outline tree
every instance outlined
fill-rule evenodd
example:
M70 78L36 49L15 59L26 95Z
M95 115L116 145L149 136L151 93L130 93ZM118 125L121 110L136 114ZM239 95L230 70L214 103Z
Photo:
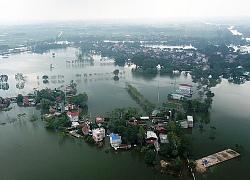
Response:
M139 67L142 66L142 62L146 57L147 56L143 53L136 53L131 59L131 60L136 66L137 69L139 65Z
M198 91L199 98L202 99L202 98L204 94L204 92L202 91Z
M63 131L67 130L66 129L66 127L70 127L71 125L71 121L67 119L66 115L65 115L61 117L59 117L47 118L46 121L46 128L54 130Z
M146 153L148 149L146 146L142 146L140 151L142 154L146 154Z
M193 170L195 170L196 166L197 165L193 162L189 162L188 164L189 165L187 166Z
M209 112L207 111L212 108L212 105L213 99L210 97L206 98L205 97L204 102L206 107L205 112Z
M49 109L52 104L53 106L53 102L47 99L44 99L44 98L40 101L41 103L41 108L45 109Z
M210 90L206 92L206 96L209 97L214 97L214 95L216 94L212 93Z
M169 157L167 156L171 155L173 147L172 147L168 144L162 144L160 147L159 154L164 157Z
M18 94L17 98L17 102L23 102L23 96L20 94Z
M88 101L88 97L87 93L83 92L82 94L77 94L79 95L74 96L71 98L70 98L69 102L81 107L83 107L86 103Z
M145 162L151 164L155 164L156 162L155 163L156 156L154 151L152 150L148 150L145 155Z
M149 69L151 69L156 68L157 64L158 64L156 60L154 59L146 58L148 59L144 59L142 62L142 67L144 70Z
M124 136L127 140L128 141L124 143L130 144L131 143L135 144L137 140L138 136L138 126L130 125L128 125L123 135L123 138Z
M179 156L174 160L174 169L177 171L181 171L182 167L182 161Z
M130 118L138 116L138 109L136 108L129 107L125 109L124 109L122 113L122 117L127 120L128 119L132 119Z
M141 147L144 141L145 141L146 133L145 129L141 126L140 125L138 137L139 142L141 145Z
M196 112L197 108L198 110L199 105L199 101L196 99L192 99L191 102L191 106L194 112Z

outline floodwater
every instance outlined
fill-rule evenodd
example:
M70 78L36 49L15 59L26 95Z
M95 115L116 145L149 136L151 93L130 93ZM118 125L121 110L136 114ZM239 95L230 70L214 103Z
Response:
M65 136L46 130L43 121L29 122L33 112L40 115L40 112L31 107L23 108L11 103L12 110L8 112L0 112L0 122L5 121L6 125L0 125L0 159L1 179L72 179L80 178L93 179L176 179L170 175L158 173L144 163L144 159L134 150L105 153L103 149L89 145L74 138ZM107 111L120 107L139 107L130 97L125 89L125 82L129 82L134 86L147 98L158 106L167 100L167 94L173 91L181 83L193 84L195 90L197 85L193 83L191 77L183 74L176 76L151 76L145 77L132 75L130 67L117 67L112 60L103 60L98 56L93 56L95 62L73 63L77 50L73 48L56 50L42 54L23 53L11 56L5 59L0 59L1 74L8 75L9 90L0 90L0 96L5 97L15 96L19 93L25 94L33 93L34 88L41 89L46 87L63 89L72 80L76 81L78 92L85 92L89 95L88 108L88 113L93 115L98 114L104 116ZM250 133L249 128L250 123L249 119L250 115L249 108L250 102L247 98L250 85L247 81L244 85L230 84L224 79L221 84L212 89L215 95L209 117L211 122L204 124L204 133L199 132L199 122L195 122L194 127L190 132L193 138L194 144L192 159L198 159L209 154L229 148L235 149L236 142L244 147L241 157L212 167L204 174L196 174L196 179L250 179L247 167L250 160L249 151L250 145L248 141ZM213 141L209 137L210 126L216 126L216 131ZM10 122L20 113L26 113L26 116L15 122ZM115 82L112 71L119 69L119 80ZM16 73L22 73L24 78L20 80L15 79ZM49 83L44 84L42 75L47 75ZM56 54L52 58L52 52ZM50 63L54 67L50 69ZM158 91L160 98L158 102ZM23 85L23 89L18 83ZM186 179L191 177L182 177ZM107 142L105 146L109 146Z

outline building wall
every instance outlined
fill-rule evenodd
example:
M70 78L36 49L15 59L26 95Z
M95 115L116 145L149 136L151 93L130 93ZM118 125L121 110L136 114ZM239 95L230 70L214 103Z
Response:
M112 139L111 137L110 143L112 147L118 147L121 143L121 139Z
M102 128L98 129L100 128L92 130L92 134L94 134L92 136L95 141L98 142L103 140L105 136L105 129Z

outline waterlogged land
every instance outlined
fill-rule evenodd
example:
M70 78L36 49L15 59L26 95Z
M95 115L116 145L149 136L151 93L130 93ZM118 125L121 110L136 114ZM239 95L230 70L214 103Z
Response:
M179 42L169 32L175 29L176 37L179 32L183 36L183 28L189 26L183 25L178 32L178 27L171 27L165 29L160 27L150 29L146 26L136 29L132 25L116 36L102 36L101 40L119 41L99 44L99 49L92 36L86 35L88 28L71 27L70 29L75 31L83 38L90 38L87 44L78 43L81 51L72 48L52 50L42 54L23 53L19 54L12 54L7 58L1 59L1 73L8 76L7 84L8 88L0 89L0 96L5 97L15 96L20 93L27 94L48 87L52 89L57 88L63 89L73 78L77 83L77 92L85 92L89 95L88 108L89 116L96 114L105 115L106 112L118 107L124 108L133 107L140 109L139 105L131 98L124 88L126 82L132 84L148 101L158 105L164 103L168 100L168 94L176 90L176 84L185 83L192 84L194 88L194 97L198 97L202 100L204 96L202 89L202 83L215 88L207 89L210 94L214 93L212 109L204 116L193 113L195 122L193 129L186 132L193 138L194 144L190 157L197 160L205 155L229 148L235 149L235 144L241 144L246 152L249 147L247 143L248 132L247 128L249 114L247 108L250 104L244 98L247 94L250 87L248 81L241 85L230 84L225 78L212 78L199 81L196 80L204 78L196 75L203 75L207 77L213 72L212 77L220 77L221 69L212 69L226 62L240 60L242 67L234 68L239 66L226 67L233 70L232 78L240 77L243 73L247 72L247 56L240 54L240 59L231 56L225 61L218 53L217 43L221 41L223 36L228 35L227 43L233 42L237 44L240 37L232 36L226 26L219 32L213 24L207 24L200 27L210 26L206 31L215 32L214 45L208 47L208 51L200 52L202 60L195 56L190 58L196 58L195 64L186 57L183 57L186 64L179 64L183 54L176 51L169 64L163 64L162 71L170 64L172 69L165 69L168 73L159 75L155 67L158 61L156 56L166 52L159 49L150 49L146 52L150 55L150 60L144 57L138 62L131 56L132 64L121 65L117 65L120 60L125 62L123 55L118 53L131 43L121 42L124 40L133 42L130 50L138 46L134 41L143 39L153 44L176 45L197 45L195 38L184 38ZM123 176L136 179L143 177L152 179L156 178L160 179L173 177L153 172L146 166L142 157L133 151L131 153L121 151L117 153L101 154L102 150L64 136L60 136L44 129L44 122L39 120L32 122L28 120L33 118L31 108L20 108L12 104L12 111L0 112L7 124L0 126L1 142L1 160L12 159L14 153L22 157L15 168L10 163L4 164L0 162L0 167L4 169L3 177L18 177L28 178L34 176L21 173L29 171L31 164L34 171L44 178L53 177L70 177L78 171L85 171L86 177L104 177L111 178L115 175L110 175L108 167L112 166L125 168L131 173ZM250 157L243 151L240 161L229 161L210 168L205 176L197 174L197 178L202 179L206 177L217 179L228 177L249 179L246 168ZM63 170L62 176L54 174L47 165L48 161L52 166L57 162L64 164L74 164L75 170L65 165L56 168ZM76 41L60 29L54 28L50 36L56 37L60 40ZM177 74L173 75L171 70L177 69L181 66L187 68L196 66L196 74ZM92 59L88 59L89 47L95 45L95 53L100 50ZM164 35L163 40L168 40L160 43L159 37L149 35L154 31ZM18 121L11 121L19 116L17 115L25 113ZM208 60L209 64L197 63L197 61ZM137 72L132 72L131 67L139 67ZM110 31L110 27L106 27L109 32L114 32L118 29ZM42 173L41 169L46 169L47 174ZM140 36L141 31L146 32L144 36ZM67 157L66 154L71 154L71 158L60 158ZM49 156L54 156L57 161L52 160ZM131 175L137 169L136 177ZM114 71L118 69L119 73L115 76ZM14 168L17 173L10 175ZM185 30L188 35L193 30ZM143 71L151 73L147 77ZM30 144L38 145L30 149ZM52 152L60 152L60 157ZM170 59L167 49L166 55L169 56L165 61ZM235 105L241 108L235 111ZM239 171L236 167L241 167L243 171ZM28 35L20 33L19 37ZM107 56L110 58L103 58L99 55ZM133 162L135 166L127 166ZM23 38L17 38L18 43ZM107 51L110 46L113 51ZM35 153L40 151L44 149L43 153ZM190 67L185 65L192 62ZM204 72L203 67L209 68ZM115 173L120 174L118 168ZM118 39L123 34L124 38ZM35 42L31 38L29 42ZM217 54L212 56L208 53ZM9 135L10 131L15 133ZM109 147L108 141L105 145ZM87 171L90 166L92 170ZM99 33L104 33L105 29ZM96 175L96 171L101 172ZM203 45L207 46L206 41ZM195 30L200 32L199 28ZM33 133L37 134L31 137Z

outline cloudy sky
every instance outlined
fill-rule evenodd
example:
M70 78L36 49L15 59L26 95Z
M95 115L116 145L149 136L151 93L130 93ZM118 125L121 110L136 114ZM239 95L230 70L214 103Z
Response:
M250 16L250 1L246 0L0 0L1 8L0 23L16 23L29 22L63 20L99 19L124 19L147 18L159 18L172 19L178 17L202 17L235 16Z

